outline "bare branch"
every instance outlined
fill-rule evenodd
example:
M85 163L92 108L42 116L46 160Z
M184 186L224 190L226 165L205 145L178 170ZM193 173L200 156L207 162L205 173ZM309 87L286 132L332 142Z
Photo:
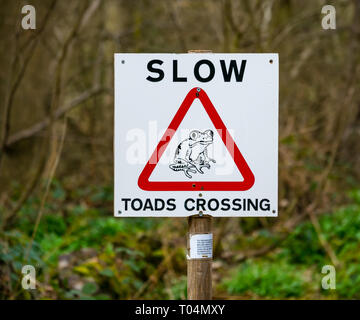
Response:
M49 20L51 14L56 4L57 0L53 0L49 8L42 24L32 41L29 52L16 77L14 82L11 86L9 90L8 96L6 98L4 111L3 118L3 122L1 135L0 139L0 165L4 150L10 130L11 111L15 95L20 85L26 71L28 64L32 57L39 39L39 37L43 32ZM16 55L13 61L12 69L14 70L16 66L18 61L17 56Z
M26 129L20 131L10 136L7 141L5 146L8 147L20 141L31 137L37 134L49 126L50 122L50 118L49 117L37 123ZM54 121L62 116L67 112L75 107L80 105L85 102L89 99L105 91L105 89L101 88L93 88L81 94L62 107L61 107L54 112Z

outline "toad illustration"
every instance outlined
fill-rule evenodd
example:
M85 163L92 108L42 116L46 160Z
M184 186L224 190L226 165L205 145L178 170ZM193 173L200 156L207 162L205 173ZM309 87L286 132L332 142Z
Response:
M208 130L201 132L197 130L194 130L189 133L189 138L181 142L178 146L176 150L174 159L173 163L169 165L170 169L177 171L183 171L187 178L192 178L192 175L189 174L198 172L202 174L204 173L202 169L204 167L210 169L210 162L216 163L216 161L208 157L207 148L209 145L213 143L213 136L214 134L212 130Z

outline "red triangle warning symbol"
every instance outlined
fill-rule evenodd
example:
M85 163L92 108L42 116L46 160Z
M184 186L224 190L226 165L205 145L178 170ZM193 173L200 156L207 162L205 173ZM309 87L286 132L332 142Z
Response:
M138 184L141 189L148 191L245 191L251 188L255 181L254 176L241 153L216 110L205 91L199 88L193 88L187 95L164 134L146 165L140 175L138 180ZM244 179L243 181L153 181L148 181L157 164L180 124L196 98L200 100L203 106L216 129Z

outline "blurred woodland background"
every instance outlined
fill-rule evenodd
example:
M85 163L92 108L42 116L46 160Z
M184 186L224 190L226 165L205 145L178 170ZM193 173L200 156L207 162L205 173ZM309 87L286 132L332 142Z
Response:
M279 213L279 218L215 218L215 259L213 264L214 298L227 299L315 298L360 299L360 7L360 0L325 1L317 0L91 0L36 0L28 1L0 0L0 299L186 299L186 219L113 218L113 53L118 52L186 52L191 49L208 49L214 52L278 52L280 59ZM37 290L23 290L21 286L21 267L30 263L37 268ZM337 290L322 290L321 285L321 269L326 263L337 267ZM327 3L336 7L337 30L323 30L321 9ZM22 30L21 7L31 3L36 9L36 30Z

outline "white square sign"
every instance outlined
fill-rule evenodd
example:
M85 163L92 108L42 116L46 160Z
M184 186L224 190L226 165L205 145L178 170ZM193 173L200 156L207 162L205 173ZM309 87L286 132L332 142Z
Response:
M277 216L278 182L278 54L199 54L115 54L115 117L114 162L115 172L114 203L115 217L178 217L202 214L227 217L234 216L248 217Z

